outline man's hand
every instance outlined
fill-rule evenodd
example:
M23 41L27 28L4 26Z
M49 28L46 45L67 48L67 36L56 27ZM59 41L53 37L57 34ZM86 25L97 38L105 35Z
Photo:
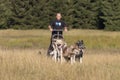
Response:
M66 33L68 31L66 26L64 30Z
M51 32L53 31L52 27L49 25L48 27Z
M53 30L51 27L50 29L51 33Z

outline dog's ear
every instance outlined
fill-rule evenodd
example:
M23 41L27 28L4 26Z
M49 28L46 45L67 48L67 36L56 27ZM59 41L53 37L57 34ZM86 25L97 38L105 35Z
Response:
M78 44L80 43L80 40L79 40L75 43Z
M81 40L78 40L77 44L78 42L78 44L81 43Z
M83 39L82 41L81 39L81 43L84 43Z

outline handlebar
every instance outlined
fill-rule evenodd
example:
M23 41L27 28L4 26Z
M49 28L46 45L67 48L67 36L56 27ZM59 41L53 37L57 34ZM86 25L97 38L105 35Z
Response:
M53 35L52 34L52 39L56 39L54 38L59 39L63 39L63 35L59 33L61 32L59 31L63 31L63 29L53 29L53 31L57 31L57 33Z
M53 31L65 31L62 29L53 29Z

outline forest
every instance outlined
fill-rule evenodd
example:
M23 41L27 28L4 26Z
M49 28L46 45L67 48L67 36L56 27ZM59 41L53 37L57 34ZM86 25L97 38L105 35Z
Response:
M0 0L0 29L47 29L50 22L50 21L55 19L56 13L58 13L58 12L62 14L62 18L66 23L70 30L71 29L98 29L114 31L120 31L120 0Z

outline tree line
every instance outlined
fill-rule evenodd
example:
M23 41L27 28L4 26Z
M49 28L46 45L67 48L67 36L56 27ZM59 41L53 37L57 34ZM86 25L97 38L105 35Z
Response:
M16 29L46 29L50 22L50 21L55 19L55 14L59 12L62 13L63 19L66 23L69 28L82 29L102 29L106 30L119 31L120 29L120 0L0 0L0 29L7 29L11 28Z

